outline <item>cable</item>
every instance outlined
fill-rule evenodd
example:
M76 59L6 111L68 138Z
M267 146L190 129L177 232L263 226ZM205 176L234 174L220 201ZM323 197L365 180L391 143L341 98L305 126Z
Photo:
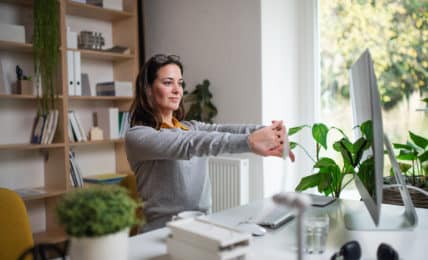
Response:
M408 185L406 184L405 186L410 189L412 189L418 191L428 197L428 192L418 187L412 186L413 185ZM385 185L382 187L389 189L387 188L391 188L398 187L399 188L403 186L404 185L398 184L392 184L390 185Z

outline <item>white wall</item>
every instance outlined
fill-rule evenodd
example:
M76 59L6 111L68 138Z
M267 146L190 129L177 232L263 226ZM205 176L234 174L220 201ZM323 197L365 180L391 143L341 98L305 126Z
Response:
M180 56L184 64L184 78L189 90L206 78L212 82L210 88L214 96L213 100L218 109L218 115L215 119L216 122L225 123L261 123L262 119L261 98L261 69L260 0L213 0L165 0L149 1L145 0L144 5L146 52L146 58L157 53L176 54ZM262 198L263 192L259 184L263 183L262 168L262 159L251 155L250 163L251 167L250 178L251 199Z
M313 123L316 119L316 110L318 106L318 95L314 90L318 84L317 72L318 66L318 52L315 44L318 42L316 33L317 19L317 1L309 0L263 0L261 5L262 21L262 95L263 123L268 124L271 119L283 119L287 127ZM265 180L264 185L265 197L281 190L293 190L302 176L311 172L311 163L301 150L295 149L296 161L293 165L289 160L285 162L276 158L264 158L264 164ZM306 138L302 136L294 136L289 139L303 144L307 147L312 147L306 131Z
M220 112L214 121L222 123L257 123L270 124L271 119L283 119L287 126L294 126L304 123L311 123L315 120L317 96L312 90L318 80L313 76L317 62L314 33L316 28L316 0L215 0L162 0L152 1L146 0L144 4L146 57L158 53L175 54L180 55L185 66L184 77L190 90L197 83L207 77L212 83L213 100ZM298 162L294 164L285 163L279 158L261 158L250 154L250 186L251 200L262 198L284 189L292 190L302 175L309 173L311 169L304 155L297 151ZM302 144L309 141L298 139Z

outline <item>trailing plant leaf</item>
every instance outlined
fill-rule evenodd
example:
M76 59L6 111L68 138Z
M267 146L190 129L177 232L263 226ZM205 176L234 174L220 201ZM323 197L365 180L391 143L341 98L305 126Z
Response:
M367 140L370 143L372 143L373 139L373 130L372 121L370 120L363 122L360 127L360 129L363 135Z
M291 142L290 140L289 145L289 146L291 150L295 148L296 146L297 148L297 143L295 142Z
M344 138L342 138L342 139L336 142L335 142L333 146L335 150L340 152L344 161L345 164L355 165L353 164L352 155L352 144L350 144L350 142Z
M36 76L35 75L36 82L40 83L37 79L41 78L42 94L41 98L38 95L39 114L47 114L55 105L55 100L58 94L55 89L57 68L58 68L60 39L59 26L59 4L57 0L35 0L33 3L34 28L33 37L34 63Z
M315 141L327 150L327 135L329 130L327 126L321 123L317 123L319 124L314 124L312 128L312 135Z

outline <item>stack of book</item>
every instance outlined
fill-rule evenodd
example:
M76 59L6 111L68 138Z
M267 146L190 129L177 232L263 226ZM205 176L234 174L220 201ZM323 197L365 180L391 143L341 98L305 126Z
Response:
M51 144L53 141L57 127L58 123L58 118L59 114L58 110L50 110L47 114L37 115L34 121L31 137L31 144Z
M73 111L71 109L68 113L69 126L68 131L69 140L72 142L83 142L87 141L86 133L77 114Z
M116 96L131 97L133 96L132 83L133 82L127 81L110 81L108 82L100 82L96 84L96 95L99 96Z
M70 172L70 180L73 187L83 187L83 182L82 173L80 168L77 162L74 151L70 150L69 152Z

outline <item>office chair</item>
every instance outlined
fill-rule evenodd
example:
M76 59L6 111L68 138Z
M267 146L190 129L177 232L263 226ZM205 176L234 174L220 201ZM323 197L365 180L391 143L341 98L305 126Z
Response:
M141 204L136 210L136 215L138 219L141 223L133 226L130 231L130 236L138 235L140 226L141 226L145 223L145 219L142 206L141 200L141 198L140 198L137 190L137 186L135 174L131 173L130 173L125 177L123 178L119 185L127 189L129 192L130 197L132 197L137 203Z
M20 196L15 192L4 188L0 188L0 228L1 232L0 239L0 259L18 259L22 252L34 245L31 228L24 203Z
M51 244L42 244L34 245L31 228L25 205L21 197L15 192L11 190L3 188L0 188L0 259L10 260L20 259L24 260L31 259L47 259L47 251L53 251L64 258L64 252L55 245Z

